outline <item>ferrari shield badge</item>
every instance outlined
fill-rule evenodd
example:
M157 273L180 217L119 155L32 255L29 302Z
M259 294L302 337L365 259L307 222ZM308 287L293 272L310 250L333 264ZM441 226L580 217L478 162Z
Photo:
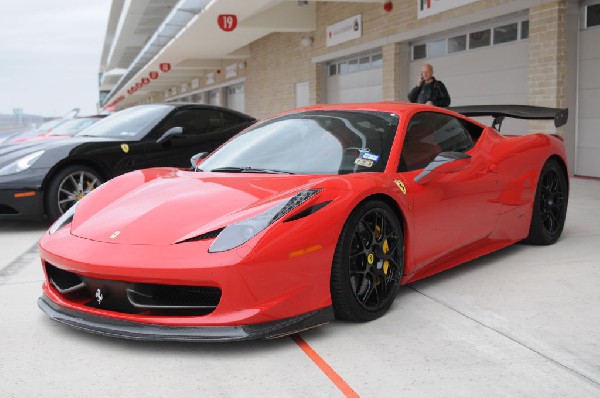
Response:
M129 148L128 144L121 144L121 149L122 149L124 153L128 153L129 152Z
M406 195L406 188L404 184L401 180L394 180L395 183L404 195Z

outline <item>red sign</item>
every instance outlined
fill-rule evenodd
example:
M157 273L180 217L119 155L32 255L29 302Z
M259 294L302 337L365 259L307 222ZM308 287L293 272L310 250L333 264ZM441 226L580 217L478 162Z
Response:
M145 77L141 79L142 86L143 85L147 85L150 81L150 79Z
M158 78L158 72L154 71L151 71L149 74L150 79L154 79L153 80Z
M221 29L226 32L234 31L237 26L237 16L232 14L222 14L218 16L218 24Z
M167 73L165 72L169 72L171 69L171 64L169 63L161 63L159 66L161 71Z

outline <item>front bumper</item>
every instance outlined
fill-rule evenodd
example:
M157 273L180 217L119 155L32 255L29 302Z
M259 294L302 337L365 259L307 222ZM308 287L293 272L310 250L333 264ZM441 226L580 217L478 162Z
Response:
M94 315L71 310L60 306L52 301L44 294L38 300L38 305L51 319L77 329L94 334L133 340L158 341L216 342L240 341L255 339L271 339L295 333L330 322L334 319L334 314L331 306L304 314L289 318L265 323L239 326L171 326L138 323Z
M5 176L0 176L0 219L41 219L44 215L44 202L41 188L43 179L47 172L45 169L31 169L23 172Z
M226 330L232 340L265 337L288 333L330 321L334 315L314 319L311 314L304 323L304 316L331 307L329 284L332 254L335 247L334 242L299 256L298 249L305 247L315 247L316 234L310 234L295 240L265 239L266 247L252 250L246 246L220 253L207 253L211 241L166 245L117 244L93 241L71 235L68 226L51 235L46 234L40 241L40 250L45 272L49 266L79 275L84 278L97 279L98 286L90 286L87 294L99 288L108 297L119 297L110 282L144 284L202 286L219 288L222 294L215 310L205 315L169 313L156 313L151 311L131 312L114 307L108 298L97 305L92 305L88 296L84 299L71 293L61 293L47 277L42 289L46 298L62 314L76 314L70 318L101 320L92 324L115 324L120 325L148 325L156 334L163 330L192 330L187 328L209 328L201 330ZM219 339L210 334L202 340ZM71 319L70 323L81 325Z

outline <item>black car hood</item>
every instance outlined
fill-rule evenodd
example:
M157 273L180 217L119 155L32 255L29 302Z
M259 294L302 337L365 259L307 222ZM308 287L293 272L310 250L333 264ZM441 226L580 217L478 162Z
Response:
M43 141L14 143L7 143L0 145L0 167L1 167L30 154L40 151L50 151L59 149L68 150L82 144L93 142L123 142L117 138L106 138L86 136L77 136L63 139Z

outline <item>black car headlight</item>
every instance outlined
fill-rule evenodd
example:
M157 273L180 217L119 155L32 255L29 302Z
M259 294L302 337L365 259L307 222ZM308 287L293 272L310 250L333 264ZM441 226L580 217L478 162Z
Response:
M321 191L321 189L309 189L300 192L288 199L280 202L271 208L253 217L230 225L223 229L219 234L209 249L211 253L227 251L237 247L248 241L266 228Z
M49 234L53 234L64 226L72 222L74 215L76 209L79 203L80 202L76 202L73 206L69 208L66 212L53 223L49 229Z
M16 160L1 168L0 169L0 176L14 174L21 172L28 169L43 155L45 151L41 150L30 154Z

